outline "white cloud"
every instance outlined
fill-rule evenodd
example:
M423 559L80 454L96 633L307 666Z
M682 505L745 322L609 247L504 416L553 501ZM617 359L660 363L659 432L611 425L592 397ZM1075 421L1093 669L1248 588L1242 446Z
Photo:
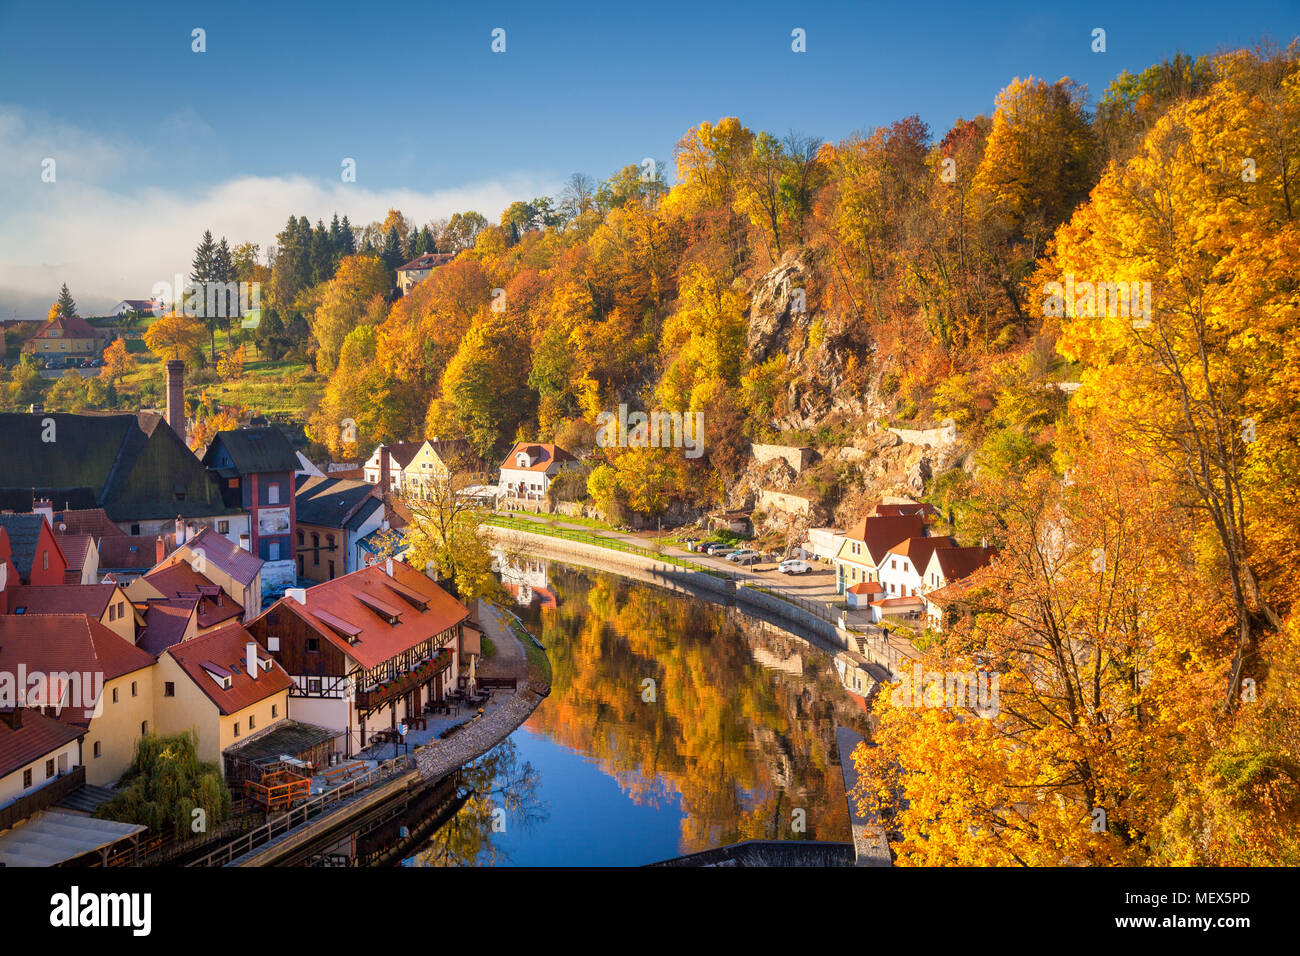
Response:
M532 173L436 190L370 190L357 183L329 183L300 176L244 177L190 192L166 187L121 191L110 185L128 167L147 169L159 161L147 146L89 136L72 127L35 120L21 112L0 108L0 168L15 173L0 186L0 205L9 209L0 224L0 317L42 315L65 281L85 315L123 299L147 297L154 284L188 271L194 248L206 228L234 243L258 242L265 253L290 214L328 221L335 211L358 226L383 218L390 207L399 209L417 224L474 208L493 221L513 200L556 192L558 183ZM40 157L61 154L71 158L60 162L55 183L40 182ZM31 173L18 183L23 168Z

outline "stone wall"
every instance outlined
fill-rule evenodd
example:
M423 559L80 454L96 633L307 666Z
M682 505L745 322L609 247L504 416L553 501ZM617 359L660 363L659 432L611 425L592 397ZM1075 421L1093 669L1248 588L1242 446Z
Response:
M816 453L812 448L763 444L751 444L751 451L754 458L760 462L765 462L780 459L785 461L797 474L810 465L816 457Z
M778 511L793 514L810 515L812 511L812 502L807 498L791 494L764 489L760 491L757 507L765 512Z

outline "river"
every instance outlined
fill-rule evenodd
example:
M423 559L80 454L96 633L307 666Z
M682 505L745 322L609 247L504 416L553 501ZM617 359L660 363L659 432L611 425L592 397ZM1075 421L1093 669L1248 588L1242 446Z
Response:
M735 609L602 573L554 563L531 562L528 572L512 582L520 602L515 610L548 649L553 672L552 692L520 729L464 772L476 792L455 817L407 860L405 865L641 865L749 839L850 841L849 818L834 740L837 723L866 733L865 704L840 684L831 654L780 630L749 619Z

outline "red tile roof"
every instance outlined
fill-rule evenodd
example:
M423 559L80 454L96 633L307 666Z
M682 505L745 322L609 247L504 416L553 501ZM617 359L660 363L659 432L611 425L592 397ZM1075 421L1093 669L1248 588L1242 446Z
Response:
M74 578L67 583L78 583L80 572L84 565L86 555L93 540L91 536L83 534L71 535L56 531L55 537L68 563L68 571L64 574L75 574Z
M36 586L21 586L10 589L9 607L11 614L19 614L18 608L25 608L24 614L86 614L98 620L103 616L111 599L117 590L117 585L111 584L71 584Z
M115 569L125 571L145 571L153 567L157 562L157 536L144 536L123 535L119 536L105 536L99 541L100 569L104 572ZM169 543L175 535L164 536L164 554L172 550Z
M70 317L59 315L55 318L45 321L32 338L49 338L53 330L57 329L60 333L57 337L62 339L105 338L105 334L97 330L82 318L74 316Z
M575 457L565 450L551 443L517 442L499 466L504 469L536 471L541 473L556 462L577 461ZM536 459L532 465L522 469L517 464L515 456L521 452L527 452L531 458Z
M145 575L144 578L167 598L198 600L197 613L199 628L206 629L225 621L242 617L243 609L239 603L225 593L220 587L183 560Z
M898 543L914 536L921 536L924 532L924 521L920 515L878 516L867 515L861 519L845 532L845 538L863 542L874 566L878 565L888 551Z
M383 564L373 565L307 589L305 606L290 598L282 598L277 604L295 613L324 637L365 668L373 668L469 618L466 607L424 575L394 560L394 576L390 580ZM395 625L373 607L376 603L390 606L400 614ZM427 603L424 611L412 606L405 592L415 592ZM359 641L351 644L340 632L357 634ZM402 586L401 591L388 585L391 580ZM360 599L364 596L372 598L371 605Z
M877 582L860 582L851 586L847 589L849 593L858 594L868 594L883 593L883 587Z
M144 614L145 626L137 638L137 646L156 658L165 650L182 641L190 620L196 613L197 597L154 599L147 602L147 609Z
M15 719L15 711L0 713L0 778L50 754L83 736L86 731L45 715L37 710L25 708L17 711L16 717L20 724L19 729L14 729L9 722Z
M957 546L955 539L947 536L928 537L922 536L914 536L906 539L889 548L887 553L907 558L913 563L915 571L919 574L923 573L936 549L944 547L952 548Z
M60 672L102 674L105 682L153 665L153 657L96 621L81 614L0 616L0 670L15 674L20 663L28 672L39 671L49 674ZM79 707L65 713L64 718L86 726L90 717Z
M928 503L885 503L881 502L873 506L867 516L878 516L882 517L915 515L935 517L940 516L940 510L935 506Z
M238 623L230 624L171 647L166 651L206 696L216 704L223 715L234 714L247 707L287 690L292 683L288 675L259 645L257 649L258 661L271 661L270 670L257 669L257 678L249 676L246 665L246 646L257 641ZM230 675L231 688L224 688L212 676L213 671Z
M91 509L66 509L55 514L54 528L61 534L72 535L90 535L96 538L104 537L126 536L124 532L110 519L103 508Z
M934 559L938 561L946 582L951 583L966 577L982 567L988 565L996 554L996 549L988 547L941 547L934 550Z
M188 540L182 547L195 551L203 549L205 560L237 581L245 585L250 584L261 570L263 562L259 557L241 548L233 542L209 528L205 528L201 532Z

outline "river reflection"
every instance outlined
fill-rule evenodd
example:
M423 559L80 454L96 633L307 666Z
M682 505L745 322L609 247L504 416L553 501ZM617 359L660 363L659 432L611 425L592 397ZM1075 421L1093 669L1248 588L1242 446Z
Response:
M716 604L605 574L551 563L545 570L553 601L517 610L547 648L553 669L552 693L512 738L467 770L479 794L409 862L419 865L638 865L748 839L849 841L848 813L835 746L836 724L867 729L862 701L841 686L831 654Z

